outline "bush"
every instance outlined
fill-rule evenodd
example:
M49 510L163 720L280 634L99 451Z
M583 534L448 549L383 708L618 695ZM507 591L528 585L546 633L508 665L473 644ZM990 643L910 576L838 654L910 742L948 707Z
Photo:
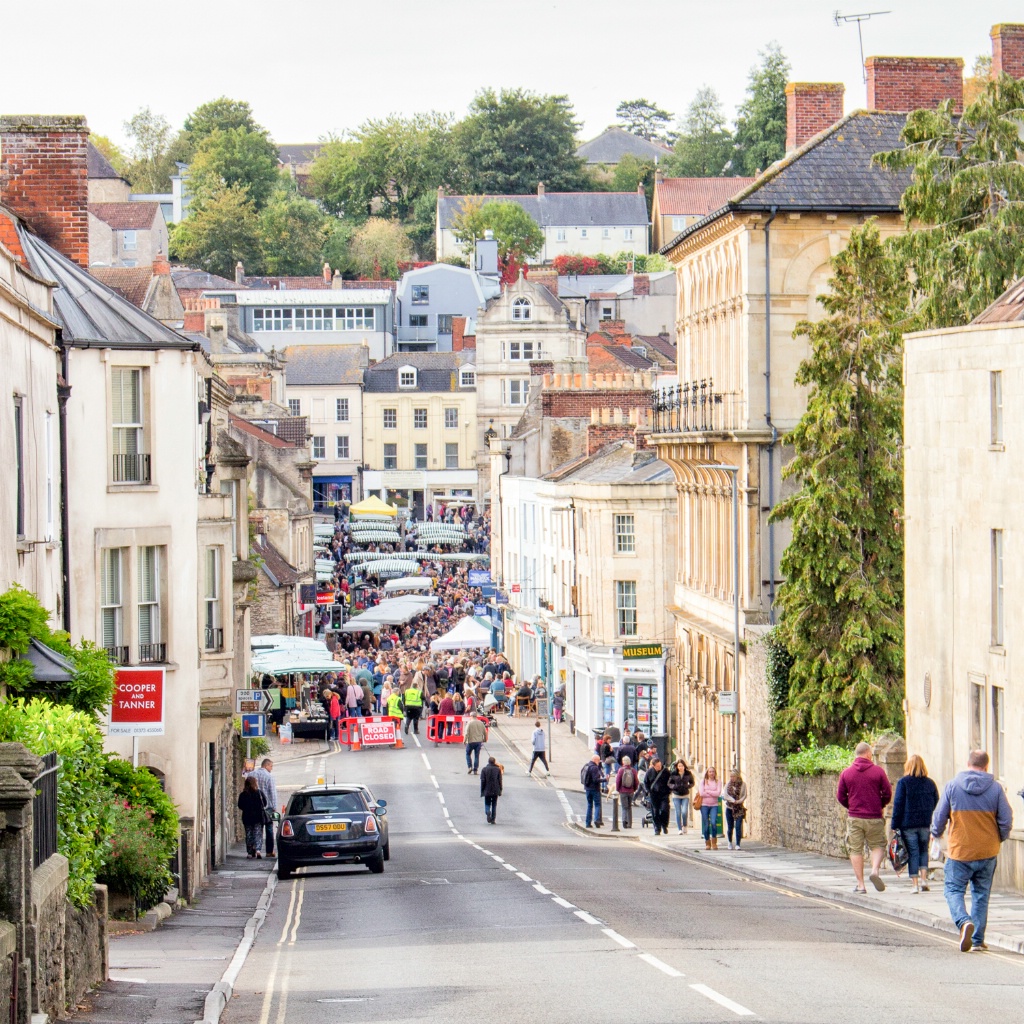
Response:
M851 764L855 756L853 749L834 745L819 747L813 745L790 754L784 760L784 764L790 777L799 776L813 776L832 773L839 773Z
M105 767L106 782L117 803L127 803L133 807L142 809L149 815L156 839L162 844L165 859L169 860L177 850L180 828L178 813L173 802L163 789L158 779L146 769L133 767L131 763L114 755L109 755Z
M112 889L133 898L137 913L144 912L161 901L174 880L168 868L166 844L158 834L158 828L150 813L125 801L113 804L114 833L108 858L98 878Z

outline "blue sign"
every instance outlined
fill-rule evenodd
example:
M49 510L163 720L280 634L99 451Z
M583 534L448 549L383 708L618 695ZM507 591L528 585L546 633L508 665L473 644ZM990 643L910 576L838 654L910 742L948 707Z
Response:
M491 598L495 595L496 587L492 584L487 584L480 587L481 595L485 598Z
M468 585L472 587L481 587L492 582L490 570L478 570L470 569L468 572Z
M506 605L509 603L509 599L508 595L500 591L495 591L494 600L497 605Z
M265 726L266 716L262 714L243 714L241 717L241 734L242 738L256 738L265 736Z
M474 614L478 616L486 616L487 612L487 605L483 603L479 603L474 605Z

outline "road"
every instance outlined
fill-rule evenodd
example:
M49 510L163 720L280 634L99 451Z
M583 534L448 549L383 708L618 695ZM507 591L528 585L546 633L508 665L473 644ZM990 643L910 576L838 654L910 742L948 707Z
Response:
M1020 1021L1024 959L997 952L962 955L951 937L739 878L724 866L703 866L621 840L583 836L567 824L567 801L582 811L582 794L559 794L547 781L528 777L512 753L493 741L491 752L507 766L496 826L486 824L476 776L467 776L461 748L426 745L399 751L366 751L290 762L277 767L281 792L313 781L326 768L329 780L366 782L387 801L392 855L382 876L354 866L312 870L278 886L271 911L236 985L236 995L221 1020L226 1024L325 1024L346 1021L506 1023L511 1020L596 1024L733 1021L744 1017L796 1024L854 1024L889 1015L903 1024L961 1020Z

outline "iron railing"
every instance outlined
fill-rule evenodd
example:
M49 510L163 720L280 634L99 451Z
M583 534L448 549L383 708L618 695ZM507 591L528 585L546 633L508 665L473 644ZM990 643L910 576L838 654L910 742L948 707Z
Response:
M114 483L126 483L147 484L151 483L151 455L146 453L122 453L112 455L113 462L112 469Z
M223 628L205 627L205 651L219 652L223 650Z
M141 643L139 646L139 664L158 663L164 663L166 660L166 643Z
M36 869L57 851L58 823L57 773L58 769L56 752L50 752L42 757L43 768L33 781L35 792L33 800L33 865Z
M115 664L124 665L128 664L130 660L130 648L126 645L109 645L104 647L109 659Z
M710 378L664 388L654 393L652 408L654 433L683 433L720 432L743 428L743 403L740 395L715 392L713 382Z

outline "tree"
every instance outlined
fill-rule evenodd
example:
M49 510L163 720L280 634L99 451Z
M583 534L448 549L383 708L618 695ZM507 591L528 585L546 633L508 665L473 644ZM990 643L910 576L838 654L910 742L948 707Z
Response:
M140 192L159 193L170 191L170 176L176 168L170 152L173 139L171 125L163 115L154 114L148 106L141 109L122 126L132 143L130 161L125 170L125 174L135 190Z
M201 206L208 196L218 195L223 187L244 189L258 210L263 207L279 182L280 174L277 164L277 149L265 135L240 128L231 128L224 130L216 129L201 142L191 163L189 184L194 206Z
M464 253L471 261L476 241L485 237L485 231L490 230L498 244L498 259L503 281L510 282L516 278L520 267L542 250L544 238L541 228L517 202L483 201L475 199L467 199L454 219L452 230Z
M229 131L235 129L240 129L246 132L267 135L266 130L255 121L250 104L244 101L233 100L223 96L219 98L201 105L185 118L184 130L194 148L216 131Z
M293 187L278 189L261 212L259 218L260 233L266 273L277 275L312 275L321 271L327 242L331 234L330 220L314 202L301 197Z
M362 159L363 150L360 143L350 139L332 139L322 147L310 170L310 184L313 195L327 211L354 221L361 221L371 215L374 190L372 180Z
M629 132L647 140L663 140L665 136L665 129L672 117L671 113L660 108L646 99L641 99L622 101L616 108L616 117L619 124Z
M397 279L400 275L398 263L408 261L412 254L412 245L403 227L394 221L373 216L354 232L349 245L349 258L352 268L362 277L373 279Z
M732 136L727 128L719 97L714 89L705 85L700 88L691 102L681 123L678 136L671 155L664 160L662 166L666 176L708 177L721 175L732 158L734 145Z
M108 161L117 173L124 176L130 163L129 159L117 145L109 137L92 132L89 137L90 142Z
M855 732L899 727L902 718L903 672L902 403L902 334L907 325L910 292L904 259L881 240L874 220L853 231L848 247L832 260L831 293L820 299L829 315L818 323L801 322L795 331L809 340L810 356L801 364L795 382L809 388L807 410L789 438L796 454L782 473L800 488L773 509L773 521L792 520L793 538L780 563L786 581L779 590L780 638L792 659L787 705L775 715L776 739L784 749L812 739L843 742Z
M1024 83L1006 75L988 83L978 99L957 116L948 102L933 110L919 110L910 114L903 132L905 148L877 156L876 161L892 169L911 169L914 175L900 202L909 230L897 243L916 278L919 325L927 328L951 326L968 322L1002 293L1012 280L1024 274L1024 144L1021 137L1020 112L1024 105Z
M789 76L790 65L777 42L772 42L758 54L762 61L750 70L746 99L738 108L735 133L736 153L734 162L737 174L753 176L785 155L787 108L785 89Z
M581 187L587 182L582 161L576 154L576 133L579 127L567 96L538 95L521 89L502 90L499 94L488 88L476 95L470 107L470 114L456 127L455 136L466 176L465 186L470 192L486 194L530 194L543 182L550 191L570 191Z
M610 191L617 192L636 192L639 185L643 185L649 207L653 197L654 178L656 166L653 159L643 159L628 153L623 155L613 171L609 184Z
M243 187L236 185L206 196L202 204L190 212L190 216L175 228L170 241L170 256L188 264L228 278L233 278L237 262L241 261L249 272L259 272L263 265L263 255L260 219L252 199Z
M992 77L992 58L990 54L984 54L976 57L972 67L971 75L967 76L964 81L964 89L963 102L965 107L970 105L981 96Z

